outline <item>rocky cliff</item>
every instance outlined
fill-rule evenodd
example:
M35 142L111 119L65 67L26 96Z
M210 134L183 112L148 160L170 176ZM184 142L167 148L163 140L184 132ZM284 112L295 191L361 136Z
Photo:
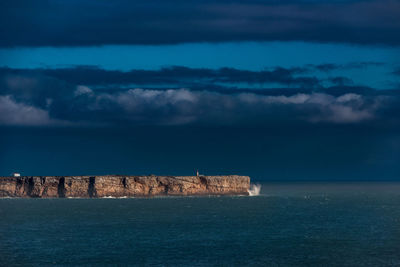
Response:
M84 198L109 197L142 197L164 195L173 195L177 196L194 195L248 195L248 191L250 184L250 178L246 176L228 175L230 176L137 176L107 175L105 176L42 176L4 177L0 177L0 197L17 197L50 198L79 197Z

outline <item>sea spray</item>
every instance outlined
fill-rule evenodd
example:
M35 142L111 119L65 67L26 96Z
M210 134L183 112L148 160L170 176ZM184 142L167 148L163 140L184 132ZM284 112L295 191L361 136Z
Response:
M250 187L249 191L248 189L249 196L258 196L260 194L261 186L260 184L251 184Z

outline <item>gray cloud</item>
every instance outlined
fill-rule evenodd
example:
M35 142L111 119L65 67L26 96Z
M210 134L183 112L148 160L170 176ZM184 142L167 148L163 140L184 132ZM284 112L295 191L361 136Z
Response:
M11 96L0 96L0 125L26 126L34 126L53 125L57 124L55 120L50 119L48 111L32 106L27 105L23 103L18 103L13 100Z

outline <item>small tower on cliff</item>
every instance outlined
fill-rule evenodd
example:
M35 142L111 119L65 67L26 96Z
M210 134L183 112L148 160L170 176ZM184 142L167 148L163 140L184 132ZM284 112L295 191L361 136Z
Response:
M196 170L196 176L199 177L199 172L200 171Z

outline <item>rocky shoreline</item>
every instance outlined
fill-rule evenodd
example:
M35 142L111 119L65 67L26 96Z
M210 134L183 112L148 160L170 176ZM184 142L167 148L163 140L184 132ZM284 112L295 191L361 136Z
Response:
M225 176L154 176L156 175L143 176L105 175L103 176L32 176L10 177L0 177L0 197L42 198L91 198L114 197L140 197L163 196L167 195L176 196L205 195L249 195L248 191L250 187L250 178L247 176L229 175Z

